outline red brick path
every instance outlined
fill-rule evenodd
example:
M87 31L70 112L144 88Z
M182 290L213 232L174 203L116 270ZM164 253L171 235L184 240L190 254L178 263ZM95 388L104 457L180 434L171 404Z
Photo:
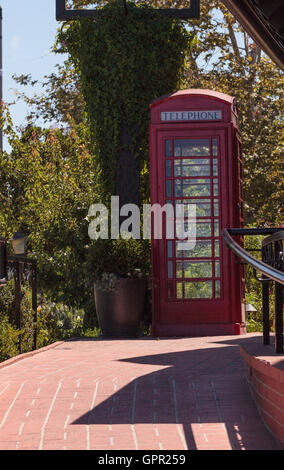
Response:
M115 340L81 340L67 342L6 367L0 370L0 449L69 449L127 450L242 449L277 449L277 445L262 423L250 394L244 374L244 367L239 351L239 345L244 339L233 337L202 338Z

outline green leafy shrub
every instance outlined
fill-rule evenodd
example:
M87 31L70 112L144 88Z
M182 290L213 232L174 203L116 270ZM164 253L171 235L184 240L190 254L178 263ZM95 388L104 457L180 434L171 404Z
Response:
M88 249L87 264L88 270L94 282L99 282L103 280L106 282L112 282L116 277L121 278L137 278L142 277L149 280L151 262L150 264L151 253L149 240L137 240L132 238L127 240L122 238L118 239L109 239L105 240L101 239L96 240ZM114 279L105 275L114 275Z
M12 338L13 336L13 331L17 331L17 335L21 334L22 340L22 352L26 352L31 350L33 345L33 312L32 307L31 292L25 283L21 285L21 330L17 330L18 322L15 313L14 288L14 281L12 280L0 289L0 324L3 324L7 330L7 334ZM11 342L17 348L18 341L14 344L11 338ZM9 327L7 326L7 322L9 323Z
M142 278L146 280L146 292L143 317L144 327L148 330L151 323L152 315L152 300L151 277L151 249L149 240L137 240L132 238L128 239L118 238L120 239L109 239L107 240L99 239L92 244L88 249L87 264L87 270L92 281L99 288L105 290L114 290L116 287L116 280L119 278L128 278L133 279L138 278Z
M83 336L84 315L84 311L69 307L63 304L52 302L46 299L45 299L38 308L39 312L39 321L40 331L45 325L45 328L48 333L48 339L52 338L54 341L73 337Z
M34 327L34 312L32 308L32 293L30 288L25 282L21 286L21 331L16 327L18 320L15 315L14 290L13 281L9 281L6 285L1 287L0 292L0 362L19 354L19 334L21 337L22 353L31 351L33 347ZM37 347L40 348L59 340L73 337L84 336L84 311L69 307L61 303L52 302L44 297L37 309ZM89 330L88 334L91 336L96 336L98 332Z
M1 316L0 323L0 362L4 361L13 357L18 354L19 331L9 323L8 315L3 315L5 316Z
M37 259L39 290L56 303L61 303L93 313L93 302L91 290L84 268L86 251L85 246L89 243L87 215L89 207L99 199L96 181L98 175L93 155L89 150L89 134L87 126L83 123L76 126L70 121L68 129L42 129L38 127L30 126L23 130L21 135L17 135L7 109L2 116L4 123L4 131L8 136L11 149L9 153L4 151L0 156L0 179L1 195L0 234L8 239L18 230L28 234L29 255Z
M257 281L254 276L252 267L248 266L245 267L245 278L246 300L246 304L251 304L257 311L247 313L246 323L248 332L263 331L262 314L262 286L261 282ZM245 249L260 249L264 236L247 236L245 239ZM270 316L269 314L271 330L273 330L274 306L274 287L272 281L269 288L270 294L269 300L270 306ZM258 259L261 260L261 252L254 252L250 253ZM262 277L261 273L257 272L257 276L261 278Z

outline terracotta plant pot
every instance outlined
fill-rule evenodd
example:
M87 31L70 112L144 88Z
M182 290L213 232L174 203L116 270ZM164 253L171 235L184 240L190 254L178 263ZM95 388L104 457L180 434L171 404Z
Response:
M110 337L137 337L141 332L142 321L145 297L145 290L146 284L144 280L140 279L119 279L117 282L117 287L115 291L105 291L95 287L94 292L96 309L98 320L103 336Z

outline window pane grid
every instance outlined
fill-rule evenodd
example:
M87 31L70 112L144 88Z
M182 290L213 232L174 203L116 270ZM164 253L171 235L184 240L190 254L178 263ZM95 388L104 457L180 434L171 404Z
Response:
M191 299L197 298L201 299L220 298L221 294L220 285L220 243L219 220L220 213L219 200L219 147L217 138L209 139L172 139L166 142L165 160L166 196L172 199L165 202L175 204L175 220L184 220L184 229L187 233L188 224L192 220L188 214L188 207L184 208L183 219L179 218L176 214L176 204L196 204L196 243L194 247L186 245L187 241L177 240L167 242L168 274L171 278L168 282L168 300Z

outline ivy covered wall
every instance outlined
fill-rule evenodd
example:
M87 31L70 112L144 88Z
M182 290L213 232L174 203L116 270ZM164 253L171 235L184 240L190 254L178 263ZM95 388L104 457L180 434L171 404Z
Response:
M149 130L149 103L161 95L178 90L184 78L185 59L190 46L190 36L182 21L163 17L157 12L144 5L140 6L128 2L126 11L121 0L116 0L104 6L97 20L83 19L65 24L58 38L58 46L70 53L73 62L80 75L82 89L86 105L86 109L94 146L94 152L100 177L102 192L102 200L106 203L110 195L120 195L120 204L131 203L139 204L149 198L148 140Z

